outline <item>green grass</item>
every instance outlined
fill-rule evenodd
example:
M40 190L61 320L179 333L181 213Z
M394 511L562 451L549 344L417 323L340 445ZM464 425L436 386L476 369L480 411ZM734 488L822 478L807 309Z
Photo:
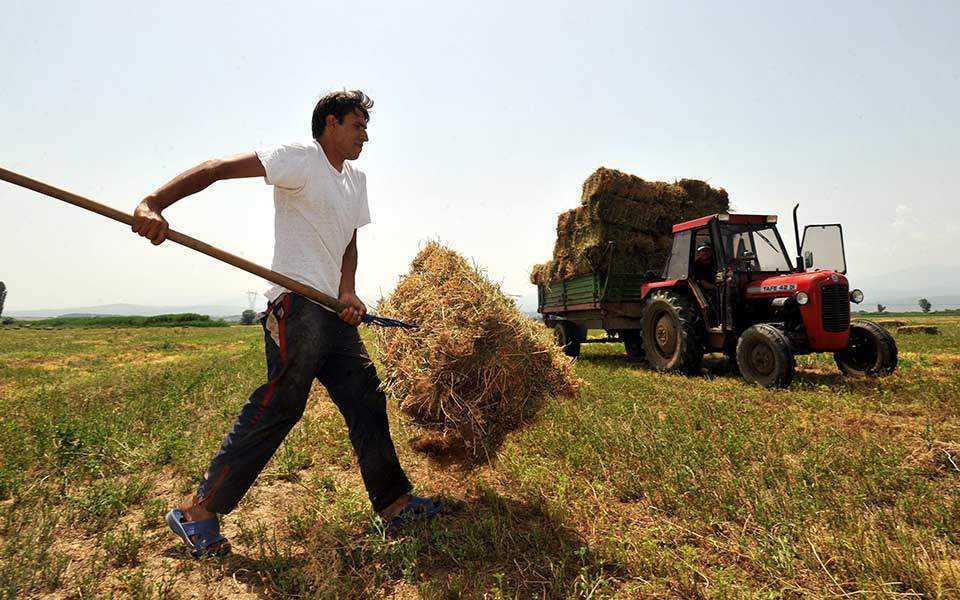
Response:
M941 336L896 334L902 364L895 376L880 380L843 378L827 355L800 356L798 376L789 390L763 390L712 368L696 378L657 374L627 360L620 345L588 344L575 370L587 382L578 398L548 402L537 420L508 438L493 464L469 473L442 467L409 450L406 441L417 432L390 416L401 459L421 492L445 494L451 513L398 539L388 539L370 511L341 418L321 388L316 387L305 415L237 510L224 520L235 554L223 560L195 562L184 554L161 520L166 510L195 485L244 401L265 375L260 328L0 329L0 565L0 599L49 594L78 597L175 597L195 588L223 598L243 593L274 597L631 597L644 596L719 598L957 596L960 581L960 318L944 315L910 316L900 320L938 325Z

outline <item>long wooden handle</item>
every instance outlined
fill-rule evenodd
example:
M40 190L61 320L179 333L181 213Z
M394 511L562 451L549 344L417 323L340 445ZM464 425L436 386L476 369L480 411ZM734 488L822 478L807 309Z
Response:
M252 262L224 251L177 231L170 229L166 237L177 243L246 271L318 302L339 313L347 307L340 301L314 288ZM128 225L133 226L133 216L86 198L0 167L0 179L11 183L66 202Z

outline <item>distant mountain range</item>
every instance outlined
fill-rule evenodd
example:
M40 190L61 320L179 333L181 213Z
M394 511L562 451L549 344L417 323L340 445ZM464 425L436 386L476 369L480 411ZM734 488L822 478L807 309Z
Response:
M865 294L864 307L871 310L875 309L877 303L884 304L890 311L919 311L918 299L927 298L936 310L960 307L960 265L942 265L938 266L925 266L898 270L879 276L857 277L856 272L848 274L852 287L862 289Z
M920 311L918 300L923 297L931 303L933 310L955 309L960 308L960 294L936 295L917 295L908 297L894 296L889 292L884 295L869 294L865 293L865 299L862 305L863 310L874 311L877 304L883 304L889 311L900 312Z
M248 308L242 305L212 304L177 306L153 306L120 303L96 306L63 308L55 309L13 310L3 312L5 316L28 318L44 318L62 316L150 316L174 313L194 313L208 315L215 318L239 315Z

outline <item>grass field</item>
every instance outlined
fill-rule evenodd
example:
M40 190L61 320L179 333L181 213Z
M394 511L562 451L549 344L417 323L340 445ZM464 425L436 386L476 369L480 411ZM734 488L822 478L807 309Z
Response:
M0 330L0 596L114 597L581 597L585 598L653 596L722 598L960 596L960 317L911 317L908 321L937 324L943 335L898 335L900 371L885 380L843 379L828 356L802 356L797 379L788 391L766 391L719 372L692 378L657 374L627 362L620 345L587 345L576 369L586 383L579 398L549 403L538 420L508 439L495 463L471 473L440 467L407 448L412 433L390 414L402 461L421 492L446 496L451 513L398 539L387 539L369 509L342 421L321 388L315 388L308 411L239 508L224 520L235 553L223 560L192 561L163 526L162 515L183 493L191 491L248 394L265 376L259 327Z

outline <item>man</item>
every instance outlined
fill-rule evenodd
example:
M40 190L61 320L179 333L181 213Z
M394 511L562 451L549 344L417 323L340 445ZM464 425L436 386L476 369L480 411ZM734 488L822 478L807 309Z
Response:
M694 264L694 276L698 283L707 291L712 291L716 289L715 276L716 278L716 270L714 266L714 259L712 246L705 244L700 246L696 250Z
M337 298L348 307L339 314L276 285L266 293L269 303L262 320L269 380L252 394L208 467L196 494L187 497L166 516L168 525L190 548L195 557L228 553L230 544L220 533L217 515L231 513L288 433L303 414L314 377L322 383L345 419L372 507L394 528L404 521L433 516L441 510L440 502L411 495L411 485L399 463L389 430L385 398L378 377L356 329L367 309L354 290L358 256L356 230L370 222L365 175L349 162L358 158L368 137L366 128L373 102L361 91L334 92L319 100L312 115L312 143L285 145L203 163L183 173L140 202L135 211L133 230L157 245L164 241L169 227L161 212L183 197L199 192L218 180L259 176L274 187L276 244L271 268Z
M716 281L716 267L714 263L713 247L708 244L703 244L696 248L694 262L693 277L705 293L707 305L707 320L711 325L718 322L717 312L719 304Z

